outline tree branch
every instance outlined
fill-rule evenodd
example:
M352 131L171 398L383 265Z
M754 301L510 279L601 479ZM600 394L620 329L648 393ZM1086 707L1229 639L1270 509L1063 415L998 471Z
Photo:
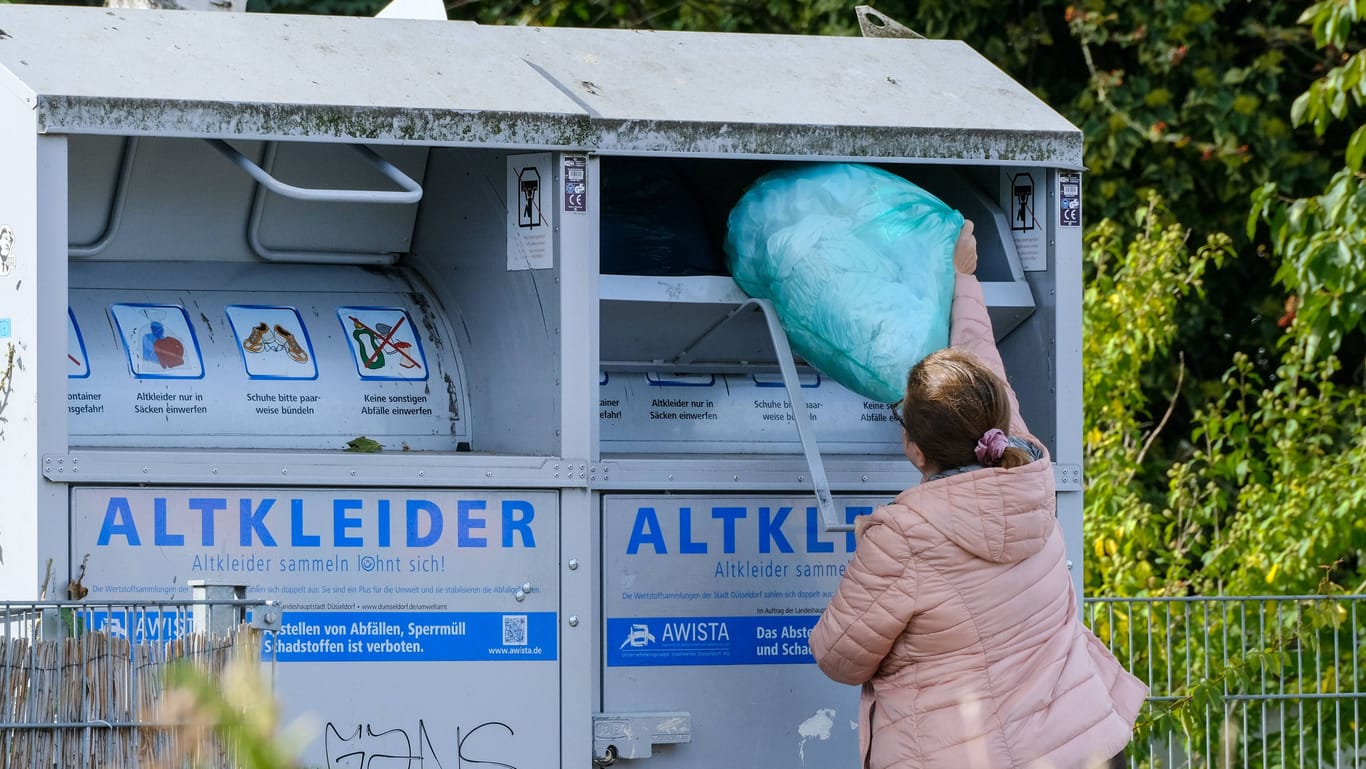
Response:
M1159 423L1147 437L1135 461L1136 466L1141 464L1147 452L1159 434L1163 429L1173 414L1175 405L1181 389L1184 377L1184 352L1178 352L1179 364L1178 377L1174 392L1165 413Z

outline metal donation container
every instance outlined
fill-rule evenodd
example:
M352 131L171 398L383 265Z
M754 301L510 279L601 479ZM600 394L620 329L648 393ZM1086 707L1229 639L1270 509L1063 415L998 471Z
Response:
M856 689L829 683L811 661L806 639L854 549L848 523L917 481L886 404L865 401L793 357L767 303L749 300L726 274L721 248L726 214L752 180L783 163L870 162L917 182L976 222L987 301L1027 421L1058 461L1058 510L1080 572L1080 131L963 44L950 41L495 27L449 22L0 5L0 123L9 181L0 192L0 477L6 490L0 530L0 597L25 600L81 574L92 600L189 598L191 583L224 583L284 604L279 632L265 635L287 716L310 715L306 765L333 767L422 759L424 766L578 767L622 761L657 767L856 767ZM154 620L120 631L158 639L176 628Z

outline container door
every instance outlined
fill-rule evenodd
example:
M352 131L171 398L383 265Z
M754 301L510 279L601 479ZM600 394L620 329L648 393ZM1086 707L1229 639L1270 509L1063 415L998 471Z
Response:
M771 769L811 766L833 769L858 767L858 688L831 683L813 663L807 640L853 554L853 534L824 532L811 498L725 495L612 495L604 498L604 711L595 734L599 746L613 734L613 718L623 723L617 754L642 756L642 728L654 717L654 744L647 746L651 769L671 767L736 766ZM836 502L848 520L888 500L842 497Z
M248 597L283 600L283 631L265 636L265 655L276 660L276 689L288 723L300 718L310 744L301 759L309 766L458 766L479 763L505 767L549 767L559 765L559 683L557 621L558 496L553 492L414 489L164 488L85 487L73 490L72 562L84 564L90 601L188 599L187 580L246 585ZM100 628L147 639L172 638L182 629L154 621L138 628Z

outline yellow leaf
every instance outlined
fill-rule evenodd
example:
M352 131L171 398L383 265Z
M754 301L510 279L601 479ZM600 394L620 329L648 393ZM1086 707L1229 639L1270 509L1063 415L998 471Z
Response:
M1279 563L1274 563L1267 573L1265 578L1266 584L1272 584L1274 581L1279 569Z

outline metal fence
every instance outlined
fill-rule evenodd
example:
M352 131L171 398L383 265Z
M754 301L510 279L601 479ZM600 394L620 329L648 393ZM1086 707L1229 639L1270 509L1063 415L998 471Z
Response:
M1207 767L1212 769L1308 767L1335 769L1366 767L1359 727L1364 693L1361 638L1366 635L1366 596L1297 596L1118 599L1098 598L1085 600L1085 621L1124 664L1152 687L1130 750L1130 767Z
M1322 769L1366 769L1366 753L1359 730L1365 686L1366 596L1305 596L1086 599L1085 621L1124 664L1152 687L1130 750L1131 767L1233 769L1311 767ZM165 757L195 752L202 766L231 767L226 747L211 741L184 746L182 725L163 706L166 671L181 662L217 677L235 654L260 663L261 631L241 623L249 609L255 609L255 625L278 628L278 608L265 601L232 600L119 603L53 602L0 603L0 769L169 767ZM273 660L264 673L273 676Z
M273 607L266 602L236 599L123 603L51 602L0 602L0 769L106 769L169 766L186 757L200 766L231 767L228 750L203 729L191 739L183 711L168 707L166 676L173 666L184 665L218 678L233 659L247 659L260 668L261 631L243 623L250 608L268 615ZM273 676L273 665L262 669L262 675Z

